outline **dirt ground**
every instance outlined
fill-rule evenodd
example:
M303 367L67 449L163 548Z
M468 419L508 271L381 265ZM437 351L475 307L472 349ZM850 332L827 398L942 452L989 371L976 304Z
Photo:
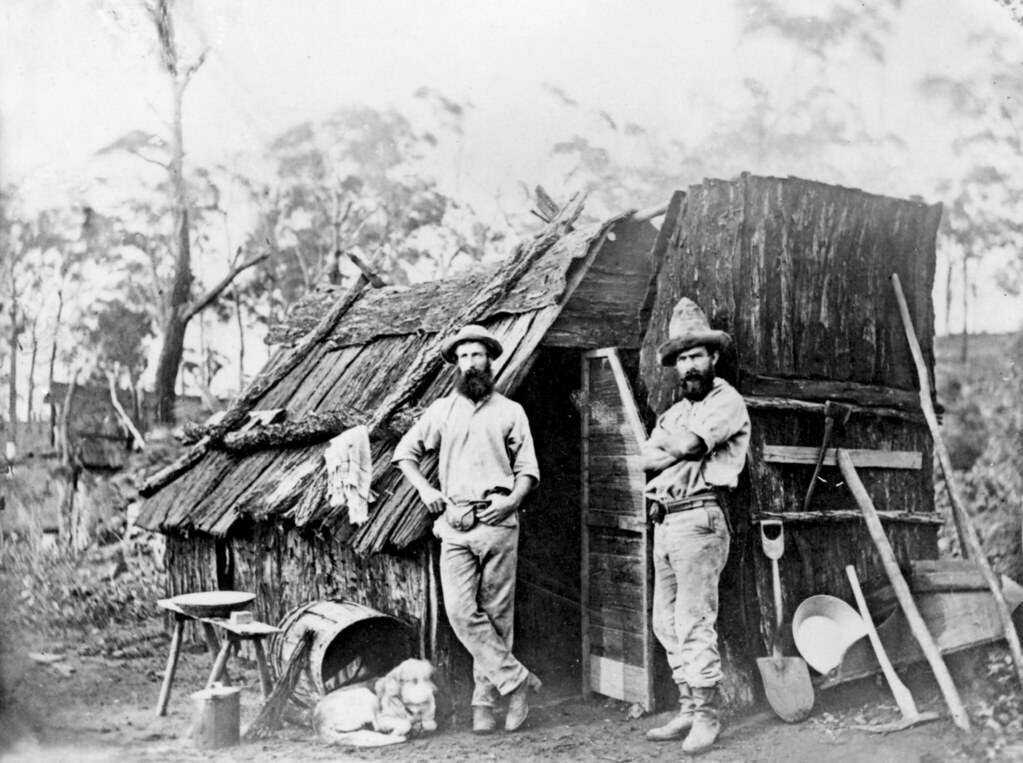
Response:
M12 643L8 633L1 651L5 701L0 718L0 758L4 761L248 761L590 761L678 760L682 755L677 743L647 743L643 732L669 715L629 719L626 706L609 700L546 696L542 691L534 702L526 727L518 733L479 737L470 734L467 717L446 717L439 732L391 748L354 750L325 746L307 729L287 725L271 739L214 752L196 750L188 734L192 712L190 693L201 688L211 660L199 645L189 645L182 655L167 716L156 719L154 712L167 648L165 636L151 637L145 649L128 649L120 656L88 656L79 644L59 643L23 645ZM827 761L876 763L920 761L1023 760L1023 747L999 749L997 756L974 735L960 733L947 718L886 736L858 730L853 726L895 720L899 715L885 689L869 681L819 694L813 716L801 724L785 725L766 710L741 718L730 719L716 749L701 758L707 761ZM242 687L242 729L256 716L261 703L255 665L234 657L230 664L233 680ZM924 677L910 682L921 709L943 710L937 688ZM66 655L62 661L48 665L28 658L30 649Z

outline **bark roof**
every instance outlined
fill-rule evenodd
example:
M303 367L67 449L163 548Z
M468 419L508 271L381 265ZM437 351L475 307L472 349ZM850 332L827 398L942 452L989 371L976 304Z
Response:
M421 536L428 527L428 515L411 488L389 461L399 434L392 429L372 438L374 501L368 523L356 528L347 521L347 509L328 506L323 454L327 441L303 447L270 448L247 455L211 449L192 469L145 500L138 523L145 528L167 532L200 532L224 536L242 520L260 521L273 516L303 527L322 529L344 539L362 554L403 547ZM401 289L392 287L369 290L349 308L323 340L312 346L294 369L265 393L255 406L259 409L285 408L289 422L323 411L351 411L354 420L373 410L403 381L412 358L437 339L437 334L465 302L500 275L500 268L490 267L471 274ZM505 293L476 321L485 325L503 342L504 354L493 364L499 391L512 392L528 368L528 361L570 294L567 284L588 269L616 218L604 224L570 232L556 241L514 282L501 283ZM283 345L260 374L271 373L276 361L311 328L343 294L338 289L318 291L296 305L285 325L272 332L270 339ZM450 391L454 377L452 368L446 365L424 383L414 403L422 407Z
M340 318L329 339L329 344L336 348L364 344L378 336L400 336L412 333L436 333L450 319L453 309L477 292L498 273L499 264L480 267L470 272L445 279L421 283L408 287L386 287L371 290ZM538 260L515 284L511 284L508 294L481 317L484 321L495 316L520 314L556 304L565 287L567 269L573 259L585 255L585 234L574 233ZM289 312L287 320L267 333L267 343L291 345L314 326L329 307L344 291L339 287L334 286L317 290L297 303Z

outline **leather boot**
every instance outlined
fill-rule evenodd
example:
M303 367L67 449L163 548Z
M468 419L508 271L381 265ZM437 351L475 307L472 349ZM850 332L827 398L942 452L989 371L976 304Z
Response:
M717 686L709 687L693 687L691 691L693 702L693 721L691 729L682 746L682 751L687 754L693 755L705 752L711 748L718 737L721 728L717 700Z
M680 710L678 714L670 719L665 725L651 729L646 732L646 738L653 741L668 741L682 738L690 729L693 723L693 700L689 686L679 681L678 685Z
M530 672L526 678L509 696L508 711L505 720L505 730L511 732L518 730L524 723L528 715L529 710L528 701L528 691L538 691L542 686L540 679Z
M488 706L473 706L473 714L472 731L476 734L489 734L494 732L498 726L492 708Z

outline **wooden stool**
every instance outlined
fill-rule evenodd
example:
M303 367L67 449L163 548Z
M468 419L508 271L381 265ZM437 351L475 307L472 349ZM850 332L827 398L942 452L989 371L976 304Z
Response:
M268 697L273 687L263 643L265 637L280 632L279 628L257 621L245 624L232 624L228 619L196 617L185 612L170 599L164 599L157 602L158 607L174 613L175 621L169 653L156 711L157 717L165 715L180 653L185 622L191 620L200 623L203 629L207 648L214 657L214 663L205 688L210 688L216 680L228 685L227 665L231 646L243 641L252 641L258 666L261 689L264 697ZM224 632L223 638L218 638L217 629Z

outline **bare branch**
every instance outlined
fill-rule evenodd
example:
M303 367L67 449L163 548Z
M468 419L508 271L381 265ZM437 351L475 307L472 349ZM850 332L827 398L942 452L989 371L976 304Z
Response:
M138 450L144 450L146 445L144 438L126 412L118 399L115 374L115 370L108 370L107 374L109 391L111 402L120 423L128 430L132 437L133 441L133 449Z
M183 312L182 317L183 321L187 323L191 318L214 302L241 272L254 266L271 256L269 252L264 252L230 269L223 279L198 299L189 305Z
M346 205L344 211L339 218L336 223L339 229L347 221L353 208L354 202L349 200Z
M294 248L294 256L298 266L302 273L304 287L307 291L311 289L313 284L311 279L311 275L308 267L304 260L301 241L296 232L296 242Z
M138 158L146 162L156 165L166 171L170 171L170 164L158 160L147 156L136 150L130 150L130 153L134 155Z
M169 6L168 0L157 0L156 6L147 6L155 26L160 48L161 62L166 70L174 77L178 77L178 68L177 53L174 36L173 18Z
M209 52L209 48L205 48L199 55L195 62L188 66L184 72L181 79L181 86L182 92L187 87L192 77L204 63L206 57Z

